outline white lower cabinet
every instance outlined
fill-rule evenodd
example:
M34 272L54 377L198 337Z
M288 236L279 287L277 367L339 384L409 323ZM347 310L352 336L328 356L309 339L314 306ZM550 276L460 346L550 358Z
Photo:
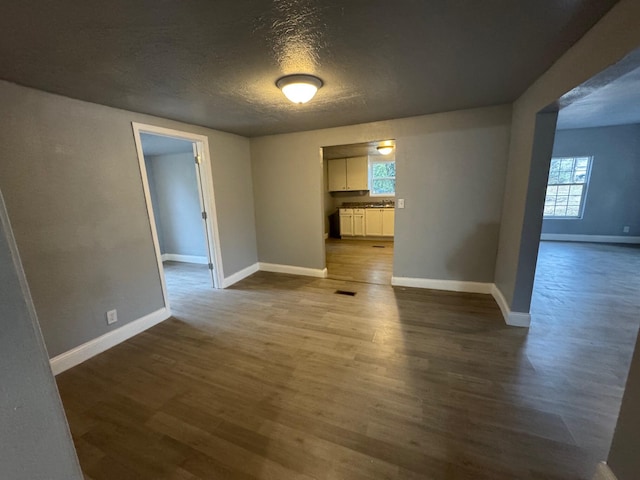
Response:
M395 217L393 208L371 208L365 210L365 236L394 236L394 225Z
M382 210L382 236L394 236L394 232L395 212L393 208L387 208Z
M353 219L353 209L339 209L340 227L340 236L354 236Z
M365 236L365 209L353 209L353 236Z
M393 208L367 208L365 209L339 208L340 226L340 234L342 237L347 236L387 236L391 237L394 236L394 225L395 217Z

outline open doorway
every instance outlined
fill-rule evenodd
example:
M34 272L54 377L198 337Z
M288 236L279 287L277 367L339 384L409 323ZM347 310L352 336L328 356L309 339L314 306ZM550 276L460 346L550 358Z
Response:
M328 277L332 279L390 285L392 276L395 223L395 190L396 176L394 139L353 144L323 147L325 244Z
M209 152L206 137L162 128L133 123L151 230L155 246L159 272L163 286L165 301L168 306L167 287L179 293L180 288L186 285L190 288L220 288L222 276L215 208L210 172Z
M562 412L563 419L573 433L577 444L597 460L605 459L611 443L640 322L640 209L640 108L640 65L620 75L606 74L607 81L596 88L581 88L589 93L574 100L559 110L552 150L547 153L543 211L538 210L542 223L530 309L532 326L545 332L544 356L530 355L528 359L538 367L552 369L563 383L563 373L555 369L555 359L562 357L584 368L580 381L573 377L576 399L570 412ZM542 161L535 168L543 168Z

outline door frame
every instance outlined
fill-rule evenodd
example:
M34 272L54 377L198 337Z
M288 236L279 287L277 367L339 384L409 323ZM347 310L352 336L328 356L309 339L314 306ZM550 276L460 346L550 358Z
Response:
M136 147L148 216L155 250L159 274L160 274L165 305L169 308L169 303L157 231L151 199L147 173L140 134L146 133L189 141L197 145L197 149L201 156L200 167L202 181L198 188L202 188L202 196L208 216L205 221L206 231L209 241L207 248L210 261L213 265L213 274L214 288L222 288L224 279L217 211L215 201L211 163L211 158L207 136L136 122L132 122L132 126Z

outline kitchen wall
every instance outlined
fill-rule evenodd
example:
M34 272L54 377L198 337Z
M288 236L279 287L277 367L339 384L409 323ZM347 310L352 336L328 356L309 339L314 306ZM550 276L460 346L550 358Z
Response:
M161 253L202 257L203 261L207 259L207 248L204 227L201 213L200 198L194 161L192 152L165 155L145 156L145 162L156 223Z
M394 275L419 278L489 282L493 279L509 140L510 106L493 107L290 134L269 136L251 139L251 149L259 260L265 262L319 269L325 268L323 237L324 214L323 199L325 189L320 147L357 143L383 138L396 138L397 197L406 199L406 209L396 209Z
M640 125L624 125L611 127L561 130L556 132L553 153L553 157L578 156L593 156L592 169L585 204L583 218L567 220L557 219L544 219L542 233L564 234L630 236L640 236L640 194L638 190L640 183ZM629 233L622 233L625 225L630 227Z
M48 360L47 354L20 265L1 194L0 195L0 314L1 323L0 346L0 426L0 469L3 479L57 479L82 480L82 476L65 416Z
M3 191L49 354L55 356L163 307L162 291L146 208L131 121L207 135L209 140L224 273L227 277L257 261L249 145L245 138L204 128L75 100L0 81L0 103L4 111L0 121L0 187ZM118 324L107 326L104 312L114 308L118 310Z
M514 312L528 312L530 304L540 234L542 229L542 220L541 216L549 157L537 156L539 160L532 163L534 155L534 139L538 112L552 104L563 95L613 64L620 61L640 44L640 29L636 28L640 20L640 3L635 0L621 0L581 39L574 45L514 103L506 187L503 204L504 208L501 221L499 249L496 265L496 284ZM537 148L542 151L552 146L556 122L543 120L547 125L537 130L540 141ZM627 59L620 67L621 71L629 71L634 67Z

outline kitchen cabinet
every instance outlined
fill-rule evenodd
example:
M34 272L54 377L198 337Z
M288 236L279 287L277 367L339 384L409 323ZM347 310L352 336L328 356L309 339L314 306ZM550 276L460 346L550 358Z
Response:
M339 209L340 227L340 236L353 236L353 209Z
M365 210L365 236L394 236L394 230L395 212L393 208L369 208Z
M339 209L340 225L340 236L365 236L365 209L354 209L342 208Z
M349 191L368 190L368 158L365 156L361 157L356 157L328 160L328 185L329 191Z
M394 236L395 209L391 208L387 208L382 210L382 236Z
M353 236L365 236L365 209L354 209L353 218Z

